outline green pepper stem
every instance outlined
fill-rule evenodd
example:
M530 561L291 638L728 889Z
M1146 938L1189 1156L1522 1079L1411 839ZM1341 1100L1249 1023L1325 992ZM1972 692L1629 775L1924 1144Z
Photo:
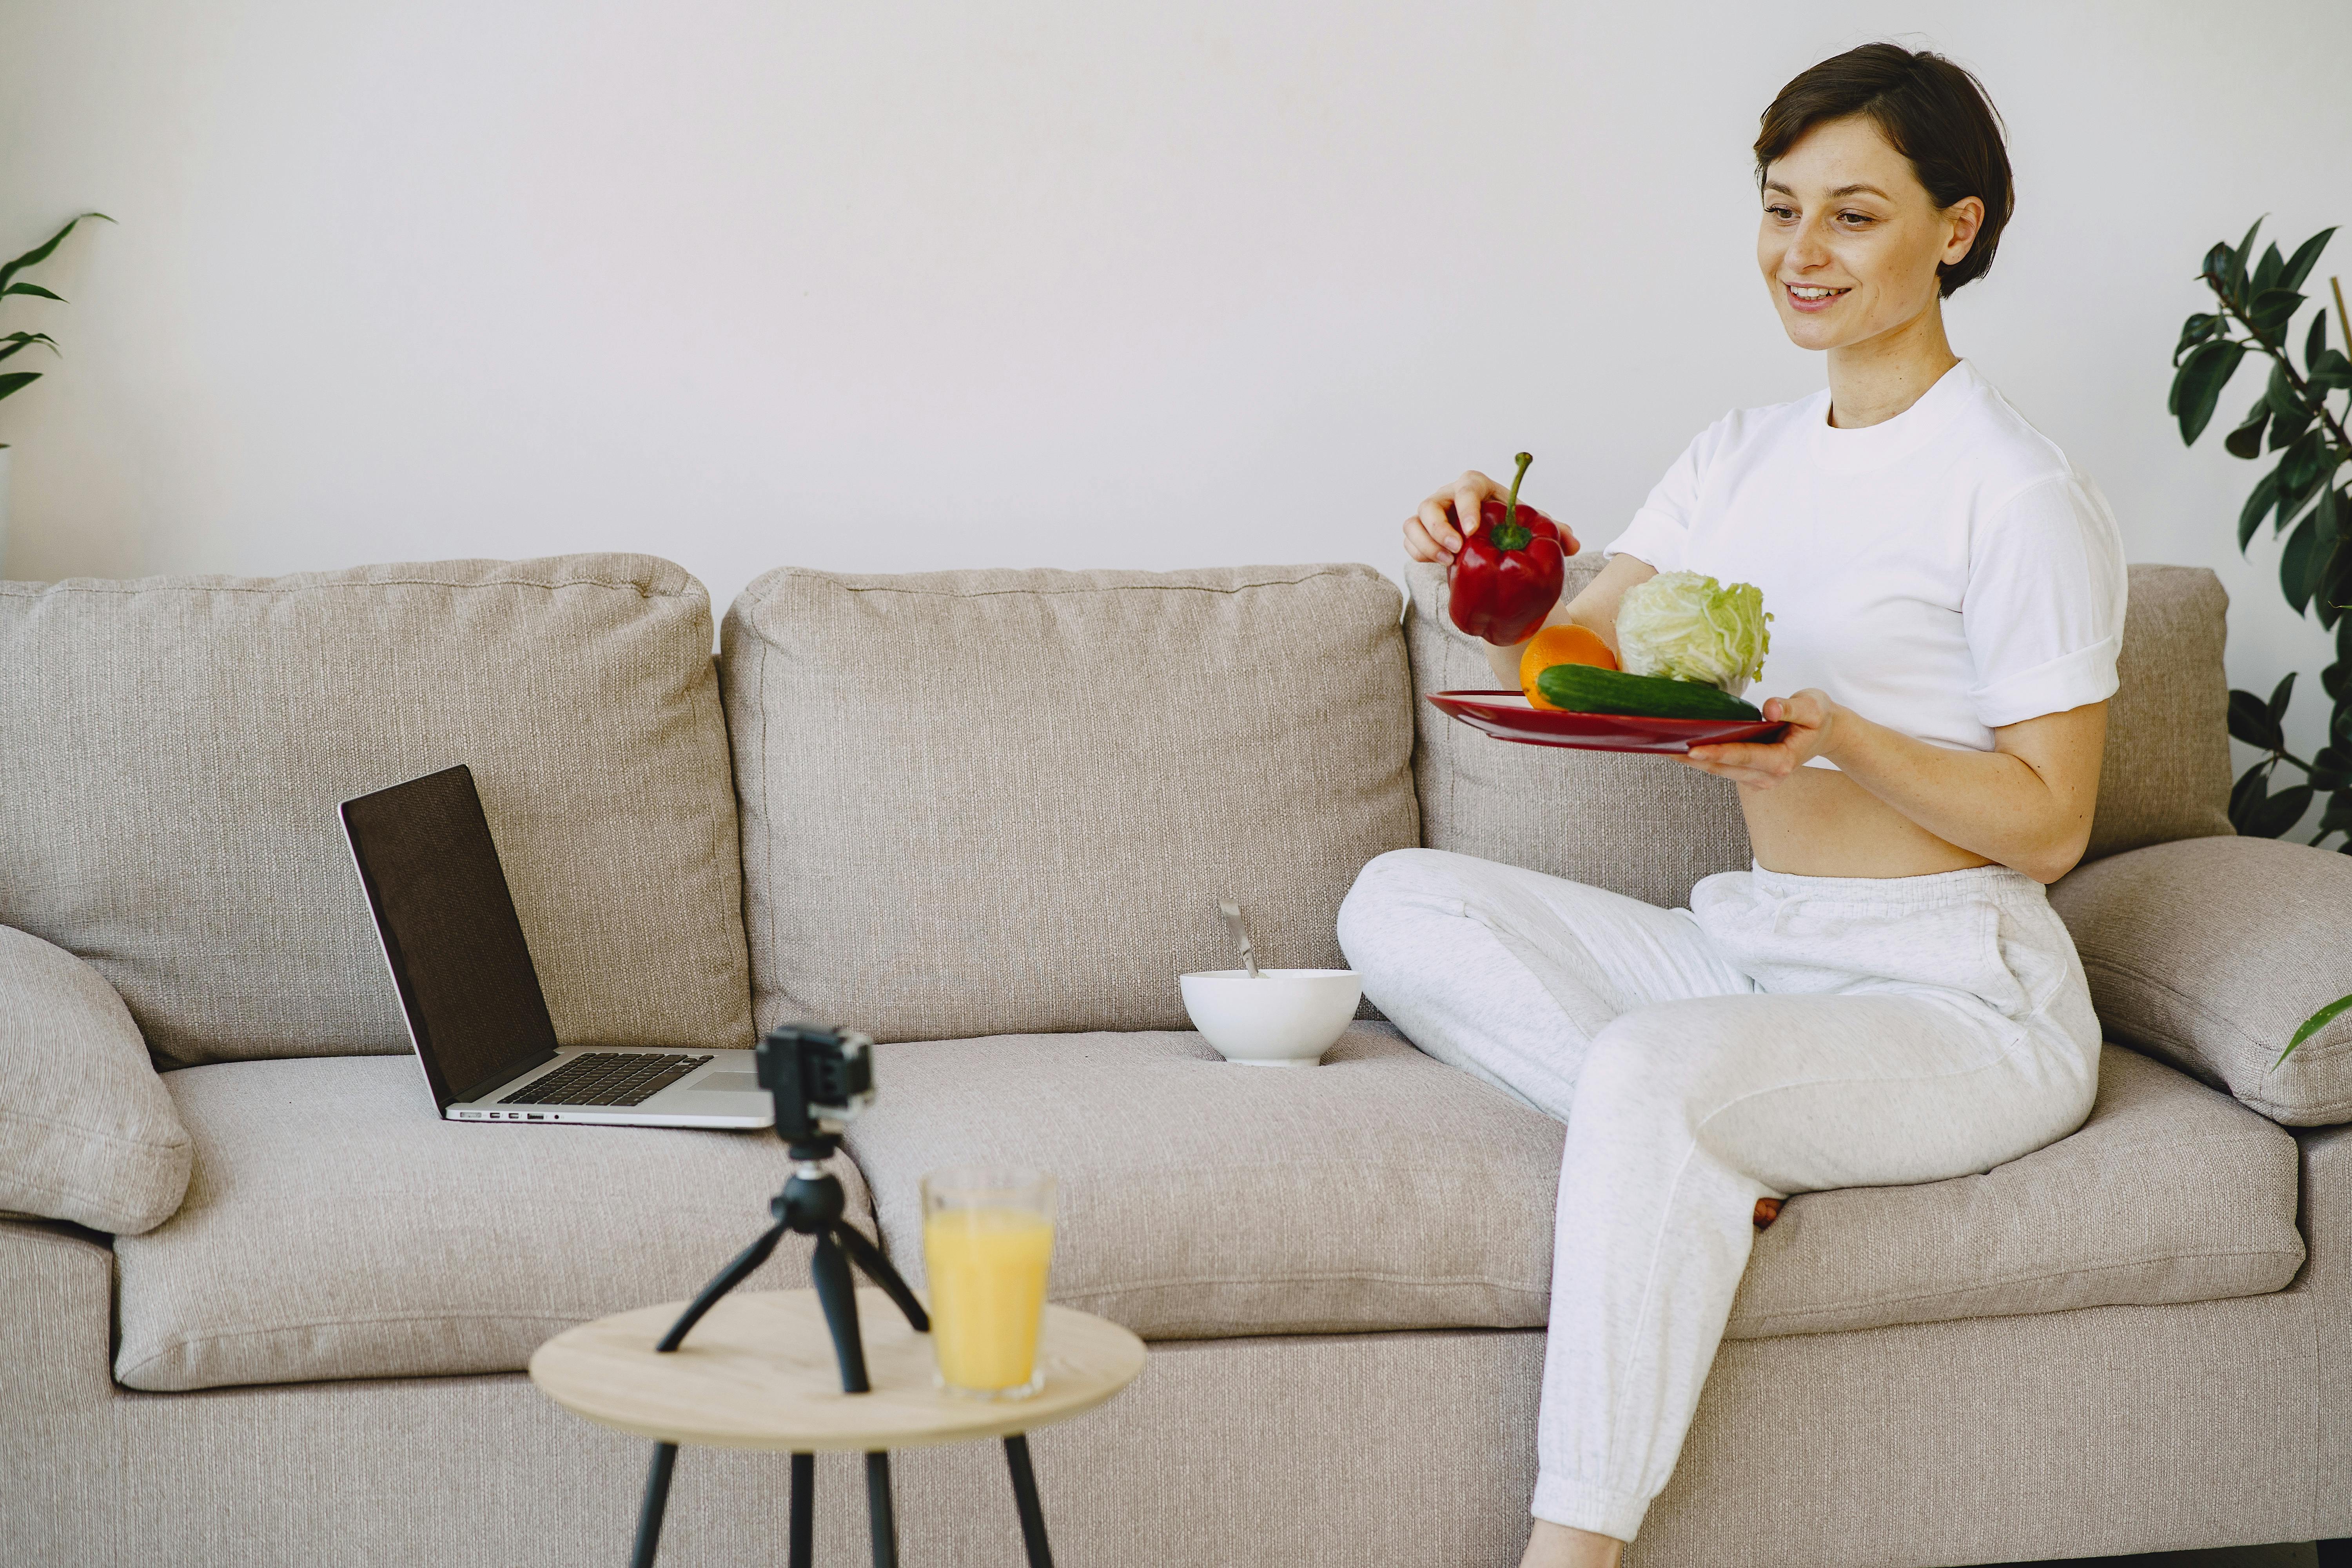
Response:
M1517 500L1521 482L1532 459L1531 455L1524 452L1517 455L1517 469L1509 492L1505 517L1491 532L1490 541L1495 548L1507 552L1522 550L1528 547L1535 537L1531 530L1517 521Z

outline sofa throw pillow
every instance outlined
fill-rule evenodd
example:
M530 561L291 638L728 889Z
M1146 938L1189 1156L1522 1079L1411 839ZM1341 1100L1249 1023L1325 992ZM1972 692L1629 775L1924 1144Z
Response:
M0 584L0 920L89 959L122 997L158 1058L168 1064L407 1050L407 1034L336 814L339 801L463 762L475 775L558 1034L563 1043L742 1047L751 1037L734 805L706 591L679 567L645 555L379 565L268 579L207 577Z
M192 1144L124 1003L94 968L63 950L21 931L0 927L0 1209L65 1220L114 1234L137 1235L157 1226L179 1207L191 1174Z
M724 674L744 833L747 919L759 1026L810 1016L904 1040L1025 1032L1187 1027L1176 975L1237 963L1218 922L1219 900L1244 907L1261 964L1339 967L1335 911L1365 861L1416 841L1408 682L1396 588L1369 565L1310 565L1150 573L997 570L866 577L784 568L758 579L730 609L722 631Z
M2251 837L2210 837L2147 847L2084 865L2052 887L2050 900L2073 933L2099 1016L2109 1037L2180 1068L2284 1125L2319 1126L2352 1121L2352 1010L2337 1016L2284 1060L2277 1059L2304 1019L2352 989L2352 858L2310 847Z

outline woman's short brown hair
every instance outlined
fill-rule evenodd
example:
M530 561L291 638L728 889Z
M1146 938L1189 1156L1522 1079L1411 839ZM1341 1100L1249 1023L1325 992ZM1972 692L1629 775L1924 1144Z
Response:
M1969 252L1958 262L1938 265L1941 295L1946 296L1988 271L2013 205L2011 174L2000 121L1978 79L1962 67L1935 53L1911 51L1890 42L1860 47L1811 67L1787 83L1764 112L1754 148L1759 190L1769 166L1818 122L1868 114L1892 145L1908 159L1923 186L1939 210L1972 195L1984 203L1983 221Z

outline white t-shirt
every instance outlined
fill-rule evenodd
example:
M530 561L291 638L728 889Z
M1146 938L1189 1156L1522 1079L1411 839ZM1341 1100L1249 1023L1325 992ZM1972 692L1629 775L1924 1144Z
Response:
M1842 706L1906 734L1946 748L1991 750L1994 728L2103 700L2114 693L2128 582L2118 528L2098 489L1964 361L1897 417L1859 430L1832 427L1827 390L1796 403L1730 413L1696 437L1606 553L1627 553L1662 571L1683 569L1759 586L1771 620L1769 651L1751 700L1818 687Z

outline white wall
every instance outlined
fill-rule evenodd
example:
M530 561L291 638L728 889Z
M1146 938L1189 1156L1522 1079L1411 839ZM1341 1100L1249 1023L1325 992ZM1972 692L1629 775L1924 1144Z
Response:
M2231 524L2253 470L2206 441L2185 452L2164 413L2168 354L2203 248L2265 212L2290 241L2352 216L2352 6L2336 0L1922 0L1910 4L1552 5L805 4L803 0L11 1L0 10L0 255L93 205L121 221L75 238L43 276L71 306L12 304L5 324L52 329L68 357L0 410L0 439L16 444L12 576L288 571L384 559L644 548L683 562L720 603L772 563L887 570L991 563L1146 566L1350 557L1396 564L1395 523L1434 481L1534 449L1529 497L1604 542L1691 433L1726 407L1804 395L1822 373L1782 338L1752 267L1748 145L1759 110L1794 70L1850 44L1889 36L1945 49L1980 72L2011 123L2021 207L1993 274L1952 303L1955 342L2105 487L2138 558L2212 563L2233 593L2232 678L2247 685L2326 662L2326 638L2279 602L2272 543L2240 563ZM2322 705L2310 675L2298 736L2313 741ZM2222 428L2259 388L2252 372L2224 403ZM2352 234L2322 266L2352 276Z

